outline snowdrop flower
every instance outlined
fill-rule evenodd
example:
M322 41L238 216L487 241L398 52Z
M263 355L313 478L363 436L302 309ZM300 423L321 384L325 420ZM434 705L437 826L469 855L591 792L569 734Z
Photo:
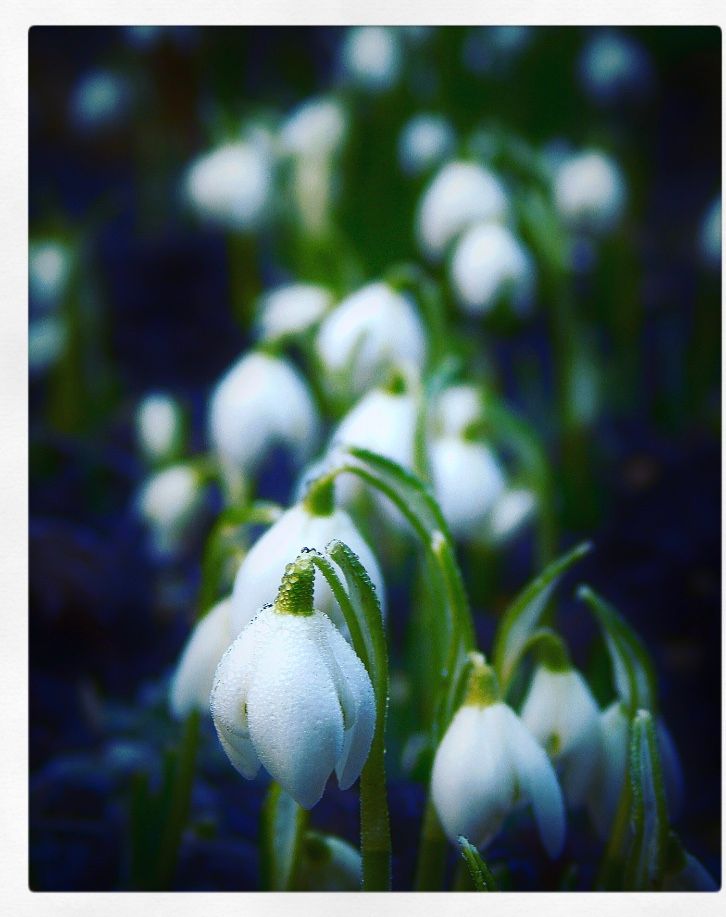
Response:
M481 315L490 311L503 299L507 299L516 313L521 316L531 311L534 288L535 269L533 260L528 251L509 229L497 223L480 223L467 230L457 243L451 265L452 284L462 307L468 314Z
M722 209L721 199L719 195L710 205L703 219L699 236L700 249L701 257L708 267L718 270L721 264L721 231Z
M149 527L154 551L160 556L171 556L181 548L191 529L199 518L203 504L202 482L199 473L188 465L178 463L152 475L143 486L138 497L137 507L142 517Z
M153 463L159 463L169 459L179 452L183 437L183 419L180 406L175 399L165 393L154 393L145 397L138 406L136 414L136 429L139 446L146 459Z
M278 287L265 294L259 302L257 322L260 339L264 341L277 341L288 337L300 335L318 323L333 304L333 295L327 288L307 283L294 283Z
M624 179L616 163L602 152L595 150L590 150L567 157L557 169L554 180L554 195L556 206L566 223L574 229L595 234L605 233L613 228L621 218L626 200L626 191Z
M465 701L454 716L435 754L431 780L432 799L445 833L454 843L461 834L478 847L485 847L500 830L507 815L520 803L531 804L543 844L551 857L558 856L563 846L565 830L564 807L558 782L547 755L512 709L499 699L496 676L480 654L471 654L475 658Z
M302 807L309 809L320 800L331 772L335 770L341 790L350 787L359 776L369 752L375 725L375 703L372 685L363 663L327 616L313 607L314 566L304 555L288 567L274 603L261 609L228 649L217 667L210 705L218 737L233 766L247 779L254 779L261 764Z
M316 98L307 101L295 109L288 117L280 129L279 141L282 151L291 155L318 159L330 156L337 152L344 140L347 128L347 121L344 108L339 102L330 98Z
M440 260L450 242L471 225L480 222L499 221L505 216L507 208L507 197L503 186L493 174L474 162L456 161L447 164L440 170L424 193L417 212L417 232L420 246L430 260Z
M242 231L254 229L261 223L268 212L272 187L272 162L265 143L254 139L249 141L238 140L228 142L197 158L188 169L184 179L184 193L191 206L200 217L228 229Z
M649 57L641 45L627 36L599 29L596 33L586 44L579 59L578 68L585 93L598 103L607 104L632 97L647 90L652 80L652 67Z
M454 538L464 540L484 540L488 516L505 489L505 478L501 467L492 450L482 443L470 441L458 436L445 436L433 440L430 445L430 459L434 493Z
M67 328L63 317L55 314L48 314L30 320L28 331L28 352L29 368L32 373L43 373L55 365L65 350L67 338Z
M196 624L189 637L181 655L170 685L169 701L173 715L178 719L182 719L195 709L203 713L208 712L211 692L215 671L225 651L232 641L233 637L231 622L232 601L229 597L218 603Z
M398 157L403 172L408 175L417 176L427 172L452 155L455 149L456 139L454 130L449 121L440 115L428 114L420 114L411 118L404 126L399 137L398 146Z
M362 883L362 859L359 851L341 838L308 830L304 836L301 853L301 860L295 890L302 891L358 891Z
M570 666L565 653L560 651L560 658L543 660L536 670L520 715L524 724L548 753L561 776L563 788L568 801L573 807L583 804L592 784L600 748L599 708L586 682L580 673Z
M74 87L70 102L70 115L76 127L82 130L96 130L111 127L127 114L131 100L131 89L126 79L120 75L107 70L98 70L85 75Z
M298 463L304 462L312 452L318 435L318 415L306 382L292 365L282 358L254 351L241 357L217 384L210 398L208 419L210 439L230 483L234 485L235 477L246 478L253 475L272 448L279 444L287 448Z
M598 834L604 840L608 838L617 809L626 774L630 740L630 724L626 709L620 701L616 701L600 714L601 752L593 785L588 800L588 811ZM661 718L656 718L656 730L670 819L674 820L681 806L683 781L680 761L671 737Z
M296 558L304 547L322 552L328 544L336 539L348 545L359 558L375 586L382 608L385 609L385 586L378 563L372 551L345 510L332 505L332 494L320 501L314 483L308 497L285 512L260 538L250 549L239 568L234 583L232 599L232 623L233 635L237 635L263 605L273 600L286 566ZM343 632L347 632L341 611L326 580L319 577L315 583L315 607L332 619Z
M72 255L67 245L55 240L47 239L31 242L29 248L29 294L31 305L43 311L56 307L65 294L71 271Z
M488 529L489 539L496 544L500 544L512 538L530 518L536 507L536 499L534 494L530 489L523 487L509 487L502 492L492 508L488 518Z
M401 364L408 364L420 372L425 362L427 346L424 327L412 301L382 281L365 286L342 300L321 324L316 341L317 350L325 369L331 376L340 378L344 374L348 377L351 390L357 394L364 392L379 380L382 373Z
M389 28L375 26L351 28L347 30L342 50L342 64L344 73L351 82L366 90L377 92L389 89L396 83L401 69L401 52L395 31Z
M468 428L475 424L483 417L483 404L481 392L476 386L464 384L450 385L440 393L436 400L433 413L434 434L444 436L462 436Z

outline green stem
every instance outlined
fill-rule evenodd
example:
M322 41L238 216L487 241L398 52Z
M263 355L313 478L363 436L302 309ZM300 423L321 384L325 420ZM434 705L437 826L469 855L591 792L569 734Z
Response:
M379 727L378 721L370 753L360 778L360 802L361 848L364 891L388 891L391 887L391 845L389 817L386 788L384 727Z
M247 332L251 330L254 318L254 311L257 298L261 291L256 240L250 233L233 232L228 235L228 251L230 286L230 293L233 313L243 329Z
M442 828L430 794L424 811L414 886L415 891L436 891L441 890L443 886L447 851L447 840Z

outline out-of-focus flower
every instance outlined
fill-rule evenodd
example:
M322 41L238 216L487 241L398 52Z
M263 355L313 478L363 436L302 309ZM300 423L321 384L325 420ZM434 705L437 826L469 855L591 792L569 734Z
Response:
M342 66L344 75L353 83L366 90L378 92L392 88L398 79L402 64L401 49L394 29L378 26L350 27L346 33L342 49Z
M183 438L183 419L181 409L177 401L168 394L154 393L145 397L137 407L136 418L137 441L144 456L152 463L160 463L176 456L181 449Z
M417 176L427 172L440 164L453 154L456 143L456 135L450 122L441 115L429 114L418 114L411 118L404 126L399 137L398 146L398 157L403 172L408 175Z
M132 99L131 87L126 79L122 75L106 70L97 70L83 76L73 89L70 101L70 116L75 126L81 130L101 130L112 127L125 118L129 111Z
M451 266L452 283L462 308L470 314L479 315L488 312L502 300L508 301L516 314L525 315L531 310L535 281L534 261L527 250L508 228L496 223L482 223L469 228L458 242L453 255Z
M471 29L467 35L462 47L462 61L466 69L477 75L504 75L512 68L531 41L535 30L526 26L488 26Z
M282 445L290 451L295 461L301 464L311 455L317 441L319 425L317 411L306 383L294 367L284 359L259 352L250 352L239 359L223 377L212 393L209 406L209 433L211 442L231 483L236 475L245 478L253 475L274 446Z
M184 179L184 192L187 200L200 217L228 229L240 231L255 229L266 218L269 207L272 188L273 164L266 143L252 139L230 141L199 157L189 166Z
M225 651L232 641L233 637L231 622L232 601L229 597L218 603L196 624L189 637L182 652L170 685L169 701L172 713L177 719L182 719L195 709L206 714L209 710L210 696L216 669Z
M176 464L155 473L145 482L138 496L138 510L149 528L154 552L162 557L172 556L180 550L198 519L203 506L203 487L198 471L186 464Z
M492 508L488 520L488 531L490 540L496 544L501 544L514 536L530 518L536 507L537 503L535 495L531 490L525 487L508 487L500 496Z
M571 156L563 160L557 169L554 180L554 198L559 212L567 224L573 229L595 234L606 233L615 227L622 215L626 200L626 186L620 170L615 161L598 150L589 150Z
M414 395L408 391L392 391L382 388L369 391L345 416L331 438L333 446L352 445L377 453L396 462L406 468L412 468L414 455L414 440L417 416L417 404Z
M447 164L437 173L422 197L417 214L417 233L420 245L427 257L433 260L441 259L450 242L471 225L480 222L500 221L507 212L507 198L503 184L490 172L474 162L455 161Z
M628 36L609 31L598 29L585 45L579 58L578 70L585 93L595 101L605 105L622 100L631 99L647 92L653 80L653 70L651 61L643 46Z
M280 129L279 140L282 151L290 155L319 159L328 157L337 152L344 140L347 128L347 118L342 104L334 99L322 97L308 100L296 108L287 118Z
M261 297L258 309L257 323L260 339L267 341L275 341L300 335L317 324L333 304L333 295L327 288L311 284L301 283L282 285L266 293Z
M364 287L342 300L334 310L327 315L318 332L316 344L323 366L332 377L347 374L350 390L359 395L375 384L386 371L403 364L408 364L419 372L423 369L427 350L425 330L414 305L408 297L395 291L386 283L376 282Z
M51 314L31 319L28 331L28 348L29 370L34 373L41 373L47 370L55 364L65 350L67 338L67 328L62 316Z
M503 471L493 452L484 444L467 440L458 436L446 436L432 440L429 449L434 493L454 537L463 540L485 540L488 517L504 491L506 485Z
M593 782L600 750L599 708L584 678L573 667L551 668L545 662L537 667L520 715L522 721L548 753L560 774L565 795L571 806L583 804Z
M465 384L450 385L440 393L436 399L433 412L433 429L434 435L447 436L462 436L466 430L481 419L483 414L483 404L480 390L476 386Z
M716 270L720 269L721 261L722 235L721 229L722 213L721 195L719 195L711 204L705 214L702 222L699 236L700 252L702 258L708 267Z
M328 512L316 512L304 500L286 511L261 537L250 549L239 568L234 582L232 619L233 635L238 634L262 606L273 600L286 566L296 558L303 548L316 549L322 553L331 541L338 540L348 545L359 558L375 587L382 607L385 611L385 584L376 558L345 509L330 507ZM335 622L343 632L347 632L341 610L326 580L320 576L315 583L315 606Z
M437 750L432 768L431 787L433 802L447 836L455 842L461 834L478 847L485 847L500 830L506 816L519 804L531 804L543 844L551 857L558 856L563 846L565 830L564 806L559 785L547 755L513 710L499 699L494 673L477 653L480 661L474 666L465 701L454 716Z
M601 746L602 752L599 759L592 789L588 797L588 811L600 838L607 839L616 813L626 774L630 737L630 726L626 710L621 701L616 701L600 714ZM656 719L656 728L670 821L676 818L681 806L683 777L679 758L671 737L661 718Z
M349 843L337 837L308 830L305 835L302 844L300 865L295 890L304 891L356 891L360 889L362 881L362 861L360 852Z
M301 559L288 567L274 604L264 607L236 638L218 665L211 697L211 711L221 744L235 768L247 779L255 778L261 764L300 805L309 809L319 801L331 772L335 769L341 789L347 789L358 777L368 756L375 725L375 704L372 684L362 662L327 616L313 607L313 565Z
M71 272L72 260L72 253L67 245L57 240L45 239L31 242L29 248L29 292L31 307L44 311L56 308L66 291Z

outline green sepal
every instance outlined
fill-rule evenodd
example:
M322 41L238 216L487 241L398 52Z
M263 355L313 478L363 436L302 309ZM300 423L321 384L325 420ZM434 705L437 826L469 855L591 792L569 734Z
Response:
M293 887L297 866L301 855L304 834L307 826L309 815L278 783L272 781L262 808L260 826L260 875L263 889L271 891L288 891Z
M483 892L489 892L498 890L497 883L488 866L477 849L471 844L467 838L462 835L457 838L463 860L467 867L476 891Z

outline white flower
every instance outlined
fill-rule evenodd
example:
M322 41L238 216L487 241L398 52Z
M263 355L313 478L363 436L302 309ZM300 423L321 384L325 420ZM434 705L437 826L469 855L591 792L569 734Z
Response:
M301 334L318 323L333 303L332 293L324 287L303 283L295 283L281 286L270 291L261 298L257 322L260 338L267 341L275 341L290 336Z
M547 751L560 773L565 794L571 806L579 806L584 802L593 782L600 750L599 708L584 678L573 668L554 670L541 664L536 670L520 715L524 724Z
M356 393L361 393L377 382L386 370L401 364L409 364L420 371L426 359L426 337L424 327L413 303L405 295L395 292L387 283L379 282L367 285L344 299L323 321L317 335L317 349L327 371L331 374L349 373L351 389Z
M334 154L341 146L345 137L347 126L345 111L341 103L329 98L315 98L305 102L293 110L281 127L279 138L282 151L291 155L316 159L326 158Z
M216 669L225 651L232 641L233 637L231 622L232 603L229 597L218 603L196 624L189 637L181 655L170 685L169 701L172 712L176 718L182 719L195 709L205 713L209 710L210 695Z
M442 116L433 114L420 114L411 118L404 126L399 137L398 146L398 157L403 172L408 175L417 176L430 170L453 154L456 142L456 135L450 122Z
M71 271L72 256L68 246L56 240L48 239L31 242L29 248L29 293L31 305L42 310L47 310L56 306L65 294Z
M316 514L302 502L289 509L255 542L241 564L235 578L232 600L233 607L232 618L233 635L237 635L262 606L274 600L286 566L297 558L303 548L316 549L322 553L330 542L336 539L348 545L359 558L376 588L383 610L385 606L385 586L377 560L347 512L341 508L335 508L327 515ZM315 583L315 607L324 613L346 632L342 613L326 580L319 576Z
M495 543L501 543L514 536L531 515L536 506L536 499L534 494L531 490L521 487L510 487L503 491L493 507L488 520L489 537Z
M210 706L219 739L232 764L247 780L255 777L261 764L301 806L309 809L319 801L331 772L335 769L341 789L349 788L358 777L367 758L375 726L375 703L371 682L362 662L327 616L311 607L310 599L296 606L282 596L285 580L274 604L261 609L228 649L217 668ZM308 589L302 578L313 575L298 565L291 571L296 578L293 588Z
M374 389L362 397L344 417L332 437L332 445L351 445L377 453L396 462L406 468L412 468L414 460L414 443L417 415L417 405L415 397L409 392L394 392L383 389Z
M184 191L188 200L200 217L229 229L246 230L256 228L266 215L272 189L272 163L264 142L252 140L248 142L240 140L229 142L197 158L188 168L184 181Z
M397 82L402 63L400 47L394 30L382 26L349 28L347 32L342 49L342 61L343 71L350 81L364 89L376 92L389 89Z
M583 86L587 95L599 103L606 104L622 99L631 98L640 91L647 90L652 78L652 67L649 57L641 45L626 36L598 29L595 34L584 47L580 57L578 67Z
M430 259L439 261L447 247L460 233L475 223L501 220L507 212L507 197L503 186L493 174L474 162L455 161L444 166L435 177L425 192L419 206L417 216L417 232L420 246Z
M435 401L433 416L433 427L436 435L449 436L462 436L468 428L479 421L483 414L483 404L480 390L476 386L464 384L456 384L448 387L441 392Z
M70 115L76 127L83 130L96 130L111 127L127 114L131 100L131 88L124 76L105 70L96 70L82 77L73 90L70 102Z
M145 397L138 406L136 414L136 423L137 439L141 450L147 459L153 462L163 461L173 455L181 445L182 433L182 419L180 407L173 397L163 393L154 393Z
M615 227L622 215L626 200L626 189L624 179L616 163L602 152L590 150L567 157L557 169L554 181L554 194L556 206L564 219L572 228L595 234L604 233Z
M463 309L470 314L481 315L491 310L503 297L509 301L516 314L523 315L530 311L533 297L535 274L534 262L528 251L509 229L497 223L480 223L468 229L458 242L454 251L451 266L452 284Z
M188 465L178 464L166 468L152 475L143 486L138 497L137 505L140 513L150 529L153 547L157 554L164 556L172 555L179 550L198 518L203 505L203 491L198 473Z
M699 237L700 253L703 260L708 266L716 270L720 268L721 260L722 235L721 231L722 209L721 197L719 195L711 204L705 214L702 222Z
M64 352L67 340L67 327L62 315L48 314L30 320L28 331L28 352L29 368L31 372L43 372L55 364Z
M356 891L360 889L362 881L362 860L360 852L350 844L342 839L331 835L325 835L308 830L303 838L300 867L297 872L295 891Z
M259 352L250 352L238 360L215 387L209 403L209 428L210 438L224 468L248 476L254 473L273 447L280 444L289 449L297 462L302 463L311 454L318 436L318 417L316 408L306 383L294 367L284 359Z
M500 465L493 452L484 444L463 439L457 436L445 436L433 440L430 445L430 458L434 493L455 539L474 540L484 540L487 518L505 488L505 478Z
M616 701L600 714L601 752L594 784L588 799L588 811L599 836L607 840L616 813L625 778L629 751L630 726L626 710L620 701ZM656 731L670 820L676 817L681 805L682 795L682 773L679 758L670 735L661 718L656 718Z
M499 831L507 815L520 803L531 803L542 841L550 857L557 857L563 846L565 829L564 810L561 792L554 772L546 754L511 708L501 701L486 705L467 703L458 710L447 730L435 755L431 781L432 798L445 832L454 843L461 834L477 847L486 846Z

